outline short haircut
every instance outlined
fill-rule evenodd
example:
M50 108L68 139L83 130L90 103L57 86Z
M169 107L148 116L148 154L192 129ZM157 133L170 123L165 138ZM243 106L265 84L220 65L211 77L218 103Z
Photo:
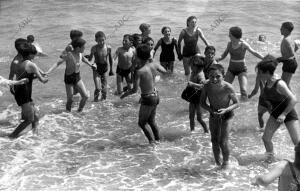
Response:
M282 27L286 29L290 32L292 32L294 28L294 26L292 22L284 22L283 24L282 22Z
M81 48L85 45L86 41L84 39L80 38L73 40L71 44L72 45L74 49L78 47Z
M128 34L124 34L126 35L123 35L123 39L124 39L128 38L130 42L133 42L133 38L132 35Z
M84 35L83 34L81 31L77 30L71 30L70 32L70 36L71 40L76 40L74 39L80 38Z
M35 46L27 42L20 44L20 54L23 56L24 60L28 59L30 54L35 55L37 54L37 51L35 47Z
M34 42L34 40L35 40L33 35L28 35L27 37L27 41L30 43Z
M272 75L274 74L274 70L275 71L278 64L275 59L275 57L271 55L268 55L264 57L262 61L261 61L257 64L256 68L262 72L262 73L266 73L268 72Z
M139 27L139 28L142 33L149 29L151 26L150 25L146 23L142 23Z
M99 31L95 34L95 39L100 38L105 38L106 40L106 37L104 33L105 32Z
M193 16L189 16L191 17L188 17L186 23L188 27L188 24L191 20L196 19L197 21L197 17Z
M212 71L220 71L223 76L225 76L225 72L224 67L220 64L214 64L210 66L208 70L208 74L209 73Z
M143 42L146 43L150 41L152 41L154 44L154 40L150 37L146 37Z
M204 57L199 55L194 55L190 60L189 64L192 66L196 66L200 68L203 68L204 66Z
M229 30L231 35L238 39L242 38L242 29L240 27L234 26L236 27L231 27Z
M169 26L165 26L161 29L161 33L164 34L164 31L167 29L169 29L171 33L171 28Z
M20 45L28 42L27 41L27 40L23 38L19 38L15 40L15 47L18 53L20 53Z
M214 50L212 51L216 52L216 50L214 46L208 45L210 46L206 46L205 50L204 54L205 53L210 50Z
M145 44L142 44L138 46L136 50L137 54L137 57L141 59L142 60L146 61L147 60L151 57L151 53L150 55L151 50L150 47Z

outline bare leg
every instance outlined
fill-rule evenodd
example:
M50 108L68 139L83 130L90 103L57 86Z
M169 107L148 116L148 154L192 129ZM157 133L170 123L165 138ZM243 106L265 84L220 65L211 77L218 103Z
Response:
M116 79L117 83L116 81L117 85L117 94L121 94L122 92L122 78L119 74L115 75L117 76Z
M191 103L189 103L189 114L190 126L190 130L193 131L195 130L195 123L194 119L195 117L195 113L196 107L195 109L195 104Z
M286 126L288 130L293 143L294 143L295 146L300 140L299 131L300 126L299 128L299 121L297 120L291 120L293 121L289 121L285 123Z
M260 105L259 104L257 109L258 111L258 119L260 128L263 128L264 126L263 116L265 112L266 113L267 112L267 108L264 107Z
M107 76L104 74L100 76L101 82L101 94L102 92L101 100L105 100L107 95Z
M100 91L100 89L99 76L97 72L98 71L93 70L93 79L95 87L94 96L94 100L95 102L99 100L98 99Z
M225 76L224 80L229 83L232 83L235 77L232 73L228 70L225 75Z
M73 101L73 85L69 84L65 84L67 97L66 109L67 111L71 111L71 109Z
M265 147L267 153L274 153L273 148L272 138L274 134L279 127L280 125L273 116L270 116L267 122L264 133L262 138L264 143Z
M206 123L203 121L202 117L202 113L201 109L200 104L196 104L195 107L196 107L197 117L198 122L202 125L203 128L205 133L208 133L208 129Z
M248 73L244 72L240 74L239 73L238 78L240 86L241 98L241 100L246 101L248 99L247 90L247 74Z
M183 57L183 63L186 79L188 81L189 81L190 75L190 69L191 71L190 66L189 62L191 57Z
M291 89L289 83L290 85L290 81L291 79L293 74L292 73L284 72L283 71L281 78L282 80L286 82L287 86Z
M89 97L87 93L87 91L84 84L82 80L81 80L76 84L78 85L76 85L81 96L82 97L80 103L79 102L78 112L81 112L82 111L84 106L85 106L86 102L87 101Z

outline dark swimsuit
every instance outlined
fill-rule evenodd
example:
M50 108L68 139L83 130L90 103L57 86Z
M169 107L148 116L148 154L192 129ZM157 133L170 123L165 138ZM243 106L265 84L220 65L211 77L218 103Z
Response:
M96 63L97 67L97 70L96 70L99 75L101 75L105 74L108 70L108 63L106 62L104 63Z
M243 42L238 48L234 49L232 47L232 43L230 43L229 48L230 57L230 61L229 65L228 70L229 71L235 76L241 74L239 73L247 72L247 68L244 60L246 52L246 50L243 45ZM238 62L239 61L241 62Z
M200 53L200 50L197 44L199 35L199 31L197 29L196 31L191 37L186 30L187 29L183 29L184 33L185 32L183 36L184 41L183 54L182 52L183 57L189 57L193 56L198 53Z
M154 106L158 105L160 100L158 94L159 93L155 90L154 92L147 94L141 94L141 104L144 105L150 106Z
M127 77L128 77L131 71L130 67L129 69L122 69L118 67L117 66L116 73L122 77L126 78Z
M77 85L77 83L81 80L80 73L81 72L75 73L75 72L69 75L66 75L65 73L64 80L64 81L66 84Z
M267 85L265 85L264 92L264 96L265 100L270 102L271 109L270 111L270 115L271 115L276 119L281 115L288 105L290 100L285 96L279 93L277 89L276 88L277 84L280 79L278 79L273 85L271 88L267 87ZM284 121L285 123L289 121L296 120L298 120L298 117L296 112L294 108L286 115L286 117Z
M294 57L293 59L289 59L281 61L283 62L282 71L284 72L291 73L295 73L296 70L298 65L297 64L296 60Z
M164 38L159 39L161 40L161 51L162 49L160 56L160 62L168 62L175 61L174 48L176 44L176 42L174 38L172 40L170 44L166 44L163 39Z

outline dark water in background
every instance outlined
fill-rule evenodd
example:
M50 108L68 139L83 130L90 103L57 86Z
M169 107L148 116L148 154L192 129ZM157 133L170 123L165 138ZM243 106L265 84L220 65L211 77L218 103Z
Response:
M157 86L161 96L161 101L157 113L157 119L164 141L155 149L148 147L145 137L137 126L138 95L121 100L112 94L116 90L115 77L109 77L109 92L108 100L102 103L88 102L82 114L64 112L66 96L63 80L64 66L59 67L50 77L50 81L45 85L38 82L34 83L33 97L42 117L40 123L39 136L35 136L30 132L13 142L5 138L0 138L0 190L208 190L225 190L229 191L246 190L276 190L276 182L267 188L257 188L250 185L250 180L255 174L266 171L268 167L256 158L256 154L262 155L265 151L261 138L262 134L256 130L258 123L256 118L257 96L252 100L241 104L232 122L233 129L230 140L232 169L224 172L215 171L210 140L210 135L204 135L199 124L194 134L189 134L188 104L179 98L185 85L182 63L176 62L174 75L161 78ZM69 41L69 31L76 28L82 30L87 41L86 53L89 53L90 47L95 44L94 35L96 31L102 30L108 35L116 35L106 41L115 49L121 45L123 34L139 32L138 27L141 22L151 23L152 36L156 42L161 36L160 29L165 25L172 27L172 33L177 39L181 29L185 27L186 18L191 15L197 16L199 25L203 30L208 41L216 47L218 56L223 52L228 41L228 28L237 25L243 28L245 39L251 46L264 54L269 52L279 56L279 45L281 38L279 29L282 22L289 20L295 24L293 35L296 40L300 38L299 1L209 1L205 0L147 1L95 1L65 1L43 0L6 1L0 0L0 7L0 58L1 66L0 75L8 77L10 61L15 54L13 43L15 38L33 34L49 57L34 59L44 71L55 63L61 51ZM1 98L0 109L0 133L10 133L19 122L20 110L7 90ZM293 146L286 130L283 126L275 135L274 139L276 155L280 158L286 157L293 158ZM248 54L246 59L249 73L249 92L253 88L255 76L254 67L258 59ZM91 70L83 64L81 71L83 80L90 92L94 90ZM299 72L297 71L291 82L292 89L299 95ZM265 34L269 42L267 46L255 42L259 34ZM224 21L212 31L210 25L224 14ZM33 19L18 32L18 24L28 18ZM129 19L112 34L118 23L124 17ZM223 62L226 68L228 65L228 57ZM233 85L239 90L236 80ZM277 72L281 74L281 65ZM206 123L208 115L204 114ZM299 104L296 108L299 114ZM203 43L199 42L203 50Z

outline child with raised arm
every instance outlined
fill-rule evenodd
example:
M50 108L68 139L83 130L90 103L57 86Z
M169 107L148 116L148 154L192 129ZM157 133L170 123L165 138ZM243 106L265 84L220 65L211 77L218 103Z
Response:
M291 34L294 28L293 24L290 22L284 22L281 27L280 30L282 36L283 34L283 37L280 48L282 57L277 58L278 61L283 63L282 69L283 73L282 74L281 79L285 81L288 86L292 77L296 70L298 65L296 61L295 54L295 53L298 49L298 47L292 39Z
M96 69L96 65L94 64L90 64L89 61L81 54L84 52L85 46L86 41L80 38L75 40L71 44L73 48L72 52L67 52L67 54L63 55L61 60L60 60L49 69L47 73L49 74L50 73L61 64L65 62L66 63L66 67L64 79L65 84L66 88L67 98L66 109L67 111L71 111L71 109L73 101L73 96L74 86L78 90L81 96L81 100L79 104L78 111L78 113L82 111L88 98L88 94L84 84L80 76L80 66L83 61L85 63L94 69Z
M139 27L139 28L141 32L142 39L142 43L145 43L145 39L148 38L151 33L151 27L150 25L146 23L142 23Z
M197 19L195 16L191 16L189 17L188 17L186 22L187 26L186 28L182 30L179 36L178 43L178 47L180 54L179 58L181 59L183 56L183 64L186 77L187 81L189 80L190 70L189 62L190 58L200 52L200 48L197 46L199 36L206 46L208 46L208 43L201 30L197 25ZM183 50L181 55L181 44L182 40L184 41L184 45Z
M204 54L205 55L204 60L204 66L203 71L206 79L210 78L209 77L208 70L209 69L211 65L216 64L217 64L217 63L214 57L215 57L216 50L214 46L209 46L211 45L207 46L206 46Z
M108 61L110 66L109 76L113 76L112 65L113 64L111 52L111 47L105 43L106 38L105 34L101 31L98 31L95 35L95 40L97 43L97 45L95 45L91 48L91 52L88 60L91 61L94 57L94 61L97 66L97 70L93 70L93 78L95 86L94 97L94 101L97 102L98 100L99 95L100 91L100 86L99 79L100 77L101 83L101 100L105 100L107 96L107 78L106 73L108 70Z
M178 44L176 39L170 36L171 32L171 28L167 26L164 26L161 31L164 36L164 37L159 40L156 45L154 49L154 57L158 48L161 47L160 62L161 64L168 72L173 73L174 67L174 63L175 59L174 48L176 51L178 57L179 53Z
M123 78L125 78L127 85L127 89L131 89L131 80L130 76L132 64L132 61L135 53L135 49L132 45L132 39L131 35L127 34L126 33L123 37L123 46L118 48L114 56L114 60L116 60L118 57L118 63L116 71L117 75L117 90L116 94L119 95L122 93L122 84Z
M224 59L228 54L229 52L230 56L230 60L228 69L225 76L225 81L232 83L236 75L237 77L238 75L238 81L239 79L241 98L243 100L247 100L248 97L247 92L247 68L245 60L245 55L248 50L251 54L260 59L263 59L263 56L256 51L252 49L248 43L241 39L242 37L242 29L239 27L231 27L229 30L229 35L230 41L227 45L227 47L223 54L222 54L220 58L216 59L217 63L218 62Z
M37 126L39 121L34 104L32 98L32 83L34 78L36 77L43 83L47 83L48 79L43 77L43 75L39 72L41 71L36 64L32 62L33 59L37 52L34 46L27 42L21 44L18 48L23 59L23 61L15 66L14 74L17 76L17 80L25 80L29 82L21 85L16 85L14 88L14 93L15 99L17 103L22 109L21 115L23 120L13 132L8 136L11 138L15 138L19 137L21 132L31 123L33 132L37 131Z
M228 143L230 128L229 123L234 114L233 111L234 109L238 108L238 101L233 88L231 84L225 81L224 80L224 70L223 66L219 64L214 64L209 69L209 79L208 83L204 85L201 95L200 100L201 106L205 109L210 113L209 123L209 127L211 134L211 138L214 156L216 164L221 166L221 168L226 169L229 164L229 150ZM220 151L222 152L223 158L223 162L221 165L220 157ZM209 106L207 103L207 98L209 102Z
M192 72L191 71L190 81L188 82L188 86L193 89L192 90L191 92L193 93L190 98L189 109L190 130L193 131L195 130L195 113L197 116L197 121L201 124L203 128L205 133L209 133L206 125L202 118L202 113L200 105L200 100L201 90L203 87L205 83L205 78L203 70L204 64L204 58L200 56L196 55L191 58L190 63L191 68Z
M150 49L148 45L143 44L137 47L137 56L140 61L140 68L137 69L136 76L134 80L134 84L133 88L125 92L120 98L122 99L132 94L137 93L138 87L140 85L141 93L141 104L139 112L139 118L138 123L148 140L150 144L152 144L160 140L159 130L155 121L156 109L159 102L159 98L158 93L155 88L155 76L157 71L165 73L165 69L159 64L155 62L149 62L150 56ZM154 137L154 141L150 132L146 127L146 123L150 126Z

